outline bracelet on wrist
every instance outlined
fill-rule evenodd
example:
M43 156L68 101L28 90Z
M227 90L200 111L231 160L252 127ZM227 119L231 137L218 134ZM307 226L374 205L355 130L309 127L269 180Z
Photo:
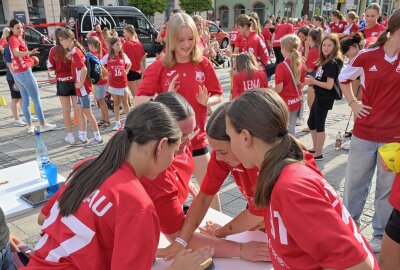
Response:
M353 105L351 104L353 103L357 101L358 100L354 98L354 99L349 102L348 105L349 106Z
M175 238L175 242L176 242L181 245L185 248L186 248L187 244L187 243L184 239L177 237Z

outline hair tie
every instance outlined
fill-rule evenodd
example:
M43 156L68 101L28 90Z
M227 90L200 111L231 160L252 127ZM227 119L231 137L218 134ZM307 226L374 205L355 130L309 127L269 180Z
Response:
M278 134L278 137L283 137L287 135L288 133L289 135L289 131L287 130L285 130L285 131Z
M131 141L133 137L133 132L129 127L125 126L124 129L127 133L129 140Z

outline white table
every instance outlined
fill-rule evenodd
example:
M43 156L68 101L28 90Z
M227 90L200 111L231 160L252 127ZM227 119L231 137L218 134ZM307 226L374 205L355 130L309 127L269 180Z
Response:
M47 179L41 179L39 169L36 161L33 161L0 170L0 182L5 181L9 183L0 185L0 205L5 215L7 222L10 222L36 212L41 208L34 208L29 204L20 198L20 195L48 186ZM66 181L64 177L58 174L57 181L59 183Z
M269 270L273 268L271 263L263 262L252 262L243 260L239 258L213 258L216 270L224 269L229 270ZM250 231L226 237L228 238L226 239L238 242L261 241L266 241L266 234L262 232L257 230L258 231ZM220 224L223 225L229 222L232 218L224 214L213 209L209 209L206 215L201 224L201 226L204 226L207 220L211 220ZM162 270L166 269L170 266L171 262L167 262L162 259L157 259L152 268L154 270ZM162 233L160 236L159 248L165 247L169 245L168 241Z

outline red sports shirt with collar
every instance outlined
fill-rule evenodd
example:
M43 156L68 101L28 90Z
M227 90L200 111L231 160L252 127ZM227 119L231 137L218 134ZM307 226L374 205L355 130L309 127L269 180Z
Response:
M254 71L252 76L248 78L246 70L242 70L234 75L233 79L232 88L232 98L234 99L238 97L244 93L245 92L252 89L259 88L268 88L268 80L264 71L262 70L256 70Z
M157 60L146 69L143 75L143 79L134 96L151 96L168 91L169 85L174 77L179 73L179 77L176 82L176 86L180 86L177 92L185 98L193 108L195 112L196 123L200 131L191 142L193 150L201 149L207 146L205 128L207 112L207 107L202 105L197 101L196 96L199 91L199 86L205 86L211 95L221 95L223 94L221 86L211 63L207 58L203 57L202 61L197 64L191 62L185 63L177 63L173 66L169 68L164 66L161 59Z
M115 58L111 58L108 53L101 60L101 64L105 66L107 69L109 73L108 82L109 80L109 85L110 87L119 88L124 88L128 86L128 81L127 77L128 71L125 67L131 63L129 59L126 54L121 55L123 56L117 55L113 57Z
M273 189L270 201L265 210L264 222L268 238L269 252L274 269L321 269L325 268L340 269L345 269L360 263L368 258L375 269L379 269L377 262L367 242L359 231L355 223L334 190L320 174L312 169L299 163L295 163L286 166L282 171Z
M345 30L349 29L350 37L353 34L360 32L359 27L356 23L352 23L352 24L346 26Z
M301 108L302 100L301 96L302 92L300 85L297 85L297 89L295 88L293 80L290 72L284 62L278 64L276 68L275 75L275 84L277 85L283 83L283 87L281 92L279 94L288 106L290 112L295 111ZM301 65L300 82L304 83L306 75L303 65L302 67ZM286 58L286 63L290 66L290 61Z
M105 77L101 79L95 84L98 85L104 85L108 84L108 80L107 77ZM100 60L101 60L101 58L99 52L90 52L95 56Z
M200 189L204 194L209 195L215 195L220 189L223 183L230 173L231 173L236 184L241 192L248 203L249 211L253 214L257 216L263 216L263 209L257 209L254 204L254 192L258 177L258 168L247 169L241 164L235 167L233 167L226 163L222 161L217 160L215 151L212 151L211 158L208 164L206 176L205 176Z
M34 63L32 59L28 55L21 57L16 57L13 52L14 49L18 49L20 52L24 52L28 51L27 45L23 39L14 35L9 38L8 42L12 58L12 64L14 69L14 73L20 73L28 70L33 64Z
M231 45L235 45L236 40L239 33L238 32L237 28L235 27L233 27L230 33L230 43Z
M267 41L270 41L271 43L272 39L272 33L271 33L269 28L265 27L262 31L262 35L264 38L264 40L267 44Z
M388 27L389 19L382 19L381 24L383 27L387 28Z
M0 41L0 46L4 48L6 44L7 46L7 42L8 43L6 38L1 38Z
M307 58L305 62L306 67L312 69L312 72L316 72L317 70L317 63L319 56L319 49L318 47L314 47L309 50Z
M235 44L235 50L237 47L239 51L237 52L241 53L239 52L243 52L243 36L239 33L238 32L236 40L234 44Z
M96 37L100 40L102 47L102 51L103 55L106 55L108 53L107 50L106 42L102 34L95 31L93 32L92 32L90 36L92 37Z
M399 111L393 109L398 107L400 103L400 93L399 89L400 75L400 53L391 59L386 55L383 46L372 49L363 50L355 57L351 63L343 68L339 76L340 83L347 83L360 77L360 81L363 93L362 100L363 104L371 107L367 116L356 119L353 130L353 134L359 138L370 141L379 142L400 142L400 116Z
M364 29L364 35L366 39L371 37L375 37L378 38L382 32L386 30L386 28L380 24L376 23L373 27L370 28L366 27Z
M181 230L185 216L183 210L183 205L187 198L189 193L189 184L191 176L194 171L194 163L190 147L186 147L185 152L175 157L170 167L155 179L151 180L144 178L140 180L144 188L153 202L159 219L161 232L168 235L173 234Z
M393 208L394 208L398 211L400 211L400 173L397 173L392 187L391 192L389 199L389 201Z
M261 38L259 35L254 32L250 32L250 33L248 37L243 37L243 51L248 52L253 55L254 55L257 60L262 64L262 67L266 67L264 66L271 62L270 61L268 50L268 49L265 43Z
M86 58L82 51L78 47L74 47L71 51L71 61L72 73L74 80L75 84L76 83L80 82L81 70L82 68L86 67ZM76 88L76 92L77 96L85 96L93 92L93 88L92 84L89 79L88 74L83 85L80 89Z
M346 25L347 27L347 23L348 22L340 20L337 24L333 22L332 21L329 25L329 27L331 31L331 33L343 33L343 30L344 32Z
M141 73L141 63L142 59L145 54L142 43L140 41L136 41L128 40L123 45L123 50L124 52L128 57L131 63L131 65L130 70L136 72Z
M280 47L281 45L281 38L282 38L287 35L292 34L294 33L294 29L293 25L286 23L282 24L277 24L275 27L275 29L274 34L275 34L274 38L273 47Z
M65 50L60 46L55 46L50 49L50 50L48 58L47 67L49 69L55 70L56 77L57 81L68 82L73 82L74 80L72 76L71 69L71 61L65 57L62 57L65 59L59 59L59 57L57 57L57 49L59 48L63 50Z
M81 269L90 270L129 269L133 266L138 269L150 270L152 265L159 239L159 225L157 215L151 200L137 178L133 169L128 163L123 163L100 187L84 200L73 214L67 217L63 217L59 214L58 201L53 204L49 214L42 227L42 237L37 244L35 252L30 258L30 263L25 269L37 270L54 269L60 270Z

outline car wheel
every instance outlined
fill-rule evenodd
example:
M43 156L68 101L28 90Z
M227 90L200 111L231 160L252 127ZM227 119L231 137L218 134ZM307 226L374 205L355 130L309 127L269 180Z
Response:
M224 49L228 47L229 41L227 38L224 38L221 43L221 49Z

